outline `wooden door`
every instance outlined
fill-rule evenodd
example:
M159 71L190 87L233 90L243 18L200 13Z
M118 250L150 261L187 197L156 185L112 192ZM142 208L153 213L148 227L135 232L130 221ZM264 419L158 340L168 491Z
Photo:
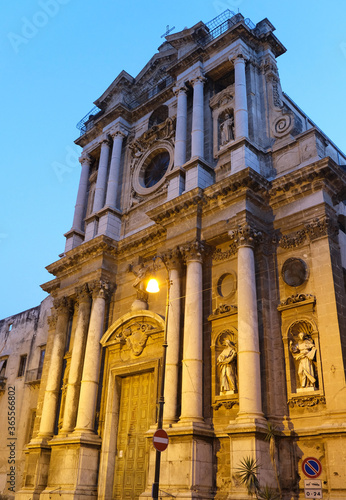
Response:
M153 422L154 424L155 412L154 372L146 372L141 374L128 376L122 379L120 405L120 409L117 444L117 453L115 465L115 471L113 497L116 500L131 500L138 499L139 495L145 490L148 465L148 441L145 434Z

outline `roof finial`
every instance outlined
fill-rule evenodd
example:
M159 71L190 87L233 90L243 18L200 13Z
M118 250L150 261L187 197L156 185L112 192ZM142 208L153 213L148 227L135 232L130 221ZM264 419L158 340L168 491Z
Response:
M171 28L170 29L168 24L166 27L166 31L162 36L161 34L161 38L166 37L174 28L175 30L175 26L174 26Z

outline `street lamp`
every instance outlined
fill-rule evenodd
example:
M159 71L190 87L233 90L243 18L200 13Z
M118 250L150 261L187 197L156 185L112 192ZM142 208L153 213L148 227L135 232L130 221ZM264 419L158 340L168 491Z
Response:
M167 285L166 304L164 332L163 349L162 369L161 376L161 383L159 397L159 412L158 417L157 430L162 429L163 423L164 394L166 363L167 345L167 332L168 322L169 306L170 284L169 271L166 264L161 256L156 256L154 259L154 265L156 259L159 258L163 263L167 273L167 280L166 278ZM152 486L152 500L158 500L159 494L160 462L161 464L161 452L156 449L155 468L155 473L154 482ZM153 277L151 277L148 282L146 289L147 292L152 293L156 293L160 291L157 280Z

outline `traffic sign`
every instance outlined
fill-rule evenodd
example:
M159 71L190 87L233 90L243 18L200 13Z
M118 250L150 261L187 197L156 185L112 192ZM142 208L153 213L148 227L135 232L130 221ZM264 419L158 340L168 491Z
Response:
M322 470L322 466L321 462L317 459L313 457L309 457L305 459L304 460L302 464L302 470L305 475L309 478L316 478L321 475Z
M165 430L161 429L157 429L153 436L153 444L156 450L160 452L165 451L168 445L168 436Z

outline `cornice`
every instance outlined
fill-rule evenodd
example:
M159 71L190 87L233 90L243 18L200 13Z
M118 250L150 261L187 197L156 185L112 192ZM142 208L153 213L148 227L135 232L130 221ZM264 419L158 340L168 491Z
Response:
M238 195L240 191L247 190L251 191L263 199L267 196L267 192L270 186L270 182L249 167L228 177L204 189L196 188L183 194L177 199L173 199L145 213L158 224L169 224L172 219L176 216L187 215L191 209L195 209L203 206L203 210L210 208L222 198L223 199L228 196Z
M310 191L316 191L316 181L323 181L322 187L327 188L331 191L330 194L334 199L335 202L341 201L344 197L346 193L346 174L341 167L328 157L327 157L282 176L271 181L271 187L270 191L271 205L274 208L286 203L287 198L291 198L292 194L297 195L302 195Z
M117 246L118 246L117 242L106 236L102 235L82 244L67 252L66 255L59 260L46 267L48 272L56 276L83 264L84 262L104 254L108 254L115 258L118 252Z
M157 227L153 225L146 229L138 232L136 234L126 237L125 239L118 242L118 252L119 258L121 258L130 251L134 252L135 250L142 251L144 247L148 253L151 246L156 246L158 241L160 241L166 234L166 230L161 227Z

